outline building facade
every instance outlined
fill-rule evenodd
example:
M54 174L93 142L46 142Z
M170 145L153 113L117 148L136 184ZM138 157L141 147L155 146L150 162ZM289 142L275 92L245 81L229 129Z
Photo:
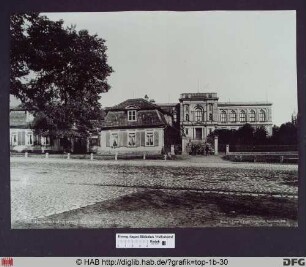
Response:
M183 131L184 138L182 146L185 146L185 142L205 142L208 135L217 129L231 129L236 130L247 123L251 125L255 128L260 127L265 127L268 135L272 135L272 104L264 102L218 102L219 99L216 93L183 93L180 97L180 124Z
M17 150L22 147L26 149L29 149L33 147L35 142L35 136L33 131L31 128L31 122L32 124L34 118L33 117L30 112L24 109L19 108L15 108L10 110L10 146L11 150Z
M236 130L247 123L255 127L265 127L268 135L272 135L272 104L265 102L220 102L216 93L182 93L178 103L157 104L147 98L129 99L115 106L104 109L103 114L104 119L101 123L101 131L92 133L86 143L87 151L101 153L113 154L117 153L152 154L158 154L169 153L174 145L181 145L183 153L189 143L206 143L208 135L217 129L223 129ZM34 118L29 111L21 108L15 108L10 110L10 146L12 151L63 151L60 139L51 140L49 136L40 136L34 133L32 126ZM75 148L77 140L72 140L72 152L78 152Z
M56 139L57 140L53 140L48 136L43 136L35 133L33 126L34 117L31 112L21 107L10 108L10 150L18 152L29 151L61 151L62 147L60 144L60 140Z

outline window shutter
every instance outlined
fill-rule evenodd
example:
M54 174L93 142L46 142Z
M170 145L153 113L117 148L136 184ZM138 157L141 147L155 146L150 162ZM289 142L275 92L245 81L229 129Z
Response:
M119 137L118 143L119 141L119 147L125 146L124 145L123 140L124 142L123 137L124 133L125 132L121 131L119 133L118 139Z
M127 132L125 131L123 132L121 133L123 133L122 136L122 146L123 146L127 147Z
M139 134L141 134L141 146L145 146L145 131L143 131Z
M25 145L25 132L24 131L22 132L18 132L18 145Z
M105 143L106 141L106 147L110 147L110 134L107 130L106 134L106 138ZM103 139L102 142L104 141Z
M139 147L140 145L140 132L136 132L136 147Z
M159 146L159 132L158 131L154 131L154 146Z
M22 145L25 145L25 134L26 134L23 130L22 135Z
M22 139L21 141L22 137L22 132L18 132L18 145L22 145Z

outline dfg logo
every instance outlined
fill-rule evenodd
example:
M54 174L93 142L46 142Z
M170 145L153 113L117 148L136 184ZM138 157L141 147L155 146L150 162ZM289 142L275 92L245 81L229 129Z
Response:
M305 266L305 259L303 258L284 258L283 261L283 266Z

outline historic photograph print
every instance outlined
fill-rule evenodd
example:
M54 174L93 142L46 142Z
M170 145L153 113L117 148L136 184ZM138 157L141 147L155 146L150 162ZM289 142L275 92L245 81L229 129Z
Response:
M10 18L10 152L11 184L11 228L16 229L119 228L266 227L298 227L298 138L299 118L297 101L296 46L296 11L208 11L186 12L154 11L133 11L128 12L64 13L13 13Z

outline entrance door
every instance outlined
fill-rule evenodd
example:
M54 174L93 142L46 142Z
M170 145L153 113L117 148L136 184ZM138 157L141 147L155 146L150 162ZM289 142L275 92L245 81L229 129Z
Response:
M195 131L196 137L195 135L196 139L197 140L202 140L202 128L196 128Z

